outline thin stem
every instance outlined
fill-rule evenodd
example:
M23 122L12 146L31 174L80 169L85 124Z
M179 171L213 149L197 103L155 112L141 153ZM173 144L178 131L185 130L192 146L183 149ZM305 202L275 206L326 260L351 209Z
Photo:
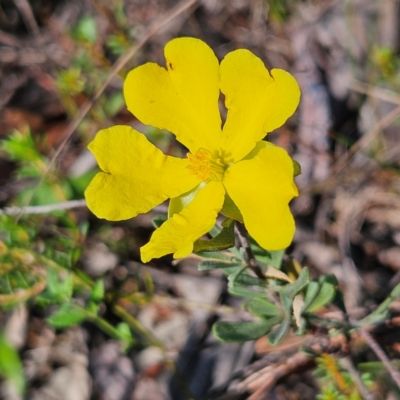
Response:
M247 260L247 266L261 279L266 279L266 278L261 268L257 262L254 255L252 250L250 244L248 237L248 233L244 225L238 222L235 222L235 233L239 240L241 246L245 251Z
M376 398L374 394L370 392L363 382L359 372L355 367L350 357L345 357L340 360L339 361L342 367L349 372L358 390L363 398L363 399L368 400L376 400Z
M0 209L0 215L10 215L10 216L22 214L32 214L30 215L39 214L46 214L55 211L57 211L78 208L82 208L87 206L85 198L78 200L73 200L50 204L46 205L17 207L16 206L10 207L5 207L2 209ZM166 213L168 209L163 204L154 208L152 212Z
M350 317L349 320L351 324L355 326L357 330L365 341L367 342L370 347L381 361L394 381L400 390L400 375L399 371L395 368L388 357L383 350L372 336L371 334L361 327L357 327L357 321L353 318Z
M165 351L163 343L154 336L150 331L143 327L137 319L125 310L122 306L118 305L113 305L113 312L127 323L132 329L147 341L149 345L152 345L158 347L162 350Z
M118 340L122 340L119 333L114 326L113 326L107 321L101 317L95 314L90 313L87 318L100 329L105 333L111 337ZM133 341L131 338L130 342L132 345Z

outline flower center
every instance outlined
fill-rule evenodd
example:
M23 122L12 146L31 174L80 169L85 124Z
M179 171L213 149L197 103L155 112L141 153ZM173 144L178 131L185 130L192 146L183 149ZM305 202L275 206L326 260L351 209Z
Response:
M188 167L189 171L203 181L206 182L210 180L215 181L222 181L226 167L219 158L214 157L208 150L203 149L199 149L194 155L191 153L186 153L189 160L189 164Z

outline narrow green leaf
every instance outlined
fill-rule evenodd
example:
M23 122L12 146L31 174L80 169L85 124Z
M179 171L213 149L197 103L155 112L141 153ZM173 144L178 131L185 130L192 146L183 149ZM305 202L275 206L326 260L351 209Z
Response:
M264 299L259 298L253 299L248 301L244 303L244 307L248 308L251 313L261 318L266 319L273 317L279 317L283 318L283 314L281 309L272 303Z
M244 272L247 268L247 266L246 265L239 268L228 276L228 288L230 288L234 286L238 280L243 274Z
M216 338L224 342L241 342L258 339L260 337L268 333L277 322L274 318L270 318L272 319L268 321L258 322L218 322L213 325L213 332Z
M11 382L16 388L19 393L23 394L25 390L25 380L23 372L23 367L18 353L14 347L8 341L2 333L0 336L0 375Z
M293 301L294 297L301 291L306 287L309 282L309 271L307 267L304 267L301 271L299 276L298 279L294 282L290 284L286 285L280 290L280 294L285 296L289 298Z
M78 324L84 321L88 316L88 312L83 308L71 303L67 303L62 305L57 312L47 319L48 323L54 327L60 329L70 327Z
M248 275L246 272L245 274L241 274L236 281L237 284L248 286L255 286L264 287L268 286L268 281Z
M335 296L338 285L337 278L332 274L328 274L330 275L323 276L316 280L311 281L308 286L307 289L304 302L304 306L302 312L313 312L333 301Z
M301 271L301 272L298 278L295 282L286 285L281 288L277 289L280 295L282 305L287 315L292 315L293 303L295 296L301 292L307 285L309 281L309 271L305 266Z
M304 307L304 311L310 312L314 312L328 304L334 299L336 292L336 287L332 284L329 282L325 280L323 280L320 285L320 288L318 294L308 307L306 310Z
M213 238L209 240L203 240L199 239L194 242L194 247L193 252L197 253L200 252L219 251L228 249L234 247L235 243L234 228L234 221L229 219L224 221L222 231Z
M280 270L282 265L283 258L285 253L285 250L272 251L268 251L260 247L257 243L252 240L251 242L251 246L255 257L259 262Z
M381 303L376 310L358 322L358 325L362 326L375 325L379 324L386 320L390 314L389 306L396 298L400 296L400 284L397 284L391 292L388 298Z
M216 261L216 260L231 261L234 257L229 253L220 252L214 251L216 252L210 251L212 252L201 252L197 253L197 255L203 258L210 259Z
M317 296L320 289L320 282L314 280L308 283L310 284L307 286L307 290L305 295L304 302L303 312L307 311L308 308Z
M251 298L249 299L256 298L265 297L266 295L266 291L264 288L258 287L253 287L250 289L246 287L242 286L237 286L237 285L227 289L231 295L242 297Z
M104 284L103 280L97 280L94 285L91 292L90 296L90 300L96 303L99 303L103 299L105 292Z
M160 214L155 216L152 221L153 226L157 229L158 228L168 219L167 215L163 214Z
M275 345L279 343L286 334L288 332L290 325L290 318L285 318L282 322L280 326L274 329L269 333L268 338L269 341L271 345Z
M236 264L229 262L221 261L207 260L203 260L205 261L201 261L198 265L198 270L201 271L206 271L215 269L228 268L239 266L238 267L242 266L242 264Z

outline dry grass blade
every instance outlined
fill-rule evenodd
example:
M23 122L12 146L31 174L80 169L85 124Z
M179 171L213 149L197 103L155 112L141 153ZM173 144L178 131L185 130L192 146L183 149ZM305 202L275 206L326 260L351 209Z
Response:
M383 88L378 87L373 85L354 80L350 85L350 89L356 92L370 96L391 103L395 104L400 105L400 96L393 91Z
M14 2L16 6L19 10L24 21L28 29L30 29L35 36L36 38L40 38L40 30L34 16L33 12L29 3L27 0L14 0Z
M68 201L52 204L40 206L34 206L28 207L30 206L20 207L5 207L4 209L0 209L0 215L4 214L5 215L19 215L20 213L27 214L44 214L55 211L71 209L76 208L86 207L86 202L83 198L82 200L76 200Z
M123 67L152 36L167 25L173 20L198 2L198 0L185 0L180 3L161 19L154 22L146 32L141 40L133 46L123 55L117 60L107 78L96 93L92 99L88 101L81 107L79 112L66 129L62 135L66 137L61 143L52 157L46 170L29 197L21 211L17 217L16 222L17 223L23 214L25 207L29 206L32 199L37 190L42 184L45 178L53 166L58 157L83 119L113 79Z
M352 157L360 150L366 146L375 138L378 133L387 127L395 121L400 115L400 105L390 112L384 117L379 121L375 125L371 130L366 133L350 148L348 152L338 159L335 165L332 170L333 174L337 173L341 171L345 168Z

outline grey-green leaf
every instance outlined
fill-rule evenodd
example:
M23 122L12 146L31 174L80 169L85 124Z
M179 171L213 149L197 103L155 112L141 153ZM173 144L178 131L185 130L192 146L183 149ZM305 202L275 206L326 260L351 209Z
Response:
M224 261L206 260L202 260L198 265L199 272L200 271L206 271L215 269L228 268L239 266L241 266L241 264L235 264L229 261Z
M220 340L224 342L240 342L258 339L260 337L268 333L273 327L277 322L272 317L270 321L257 322L218 322L213 325L213 332L216 337Z
M279 343L286 334L287 333L290 326L290 318L285 318L282 322L280 326L274 329L269 333L268 338L268 339L271 344L271 345L275 345Z
M194 246L193 251L196 253L200 252L219 251L228 249L234 247L235 243L234 228L234 221L229 219L224 221L223 227L219 234L218 234L213 238L209 240L203 240L199 239L194 242Z
M309 271L307 267L304 267L301 271L299 276L298 279L294 282L290 284L284 286L280 291L281 294L286 296L292 299L293 300L295 296L305 288L309 282Z
M279 317L283 318L283 314L281 309L272 303L264 299L258 298L247 301L244 305L244 307L248 308L251 313L261 318L266 319L273 317Z
M325 276L321 281L318 294L307 308L304 307L304 311L310 312L314 312L328 304L334 299L336 293L336 289L337 285L336 285L329 280L329 276Z

